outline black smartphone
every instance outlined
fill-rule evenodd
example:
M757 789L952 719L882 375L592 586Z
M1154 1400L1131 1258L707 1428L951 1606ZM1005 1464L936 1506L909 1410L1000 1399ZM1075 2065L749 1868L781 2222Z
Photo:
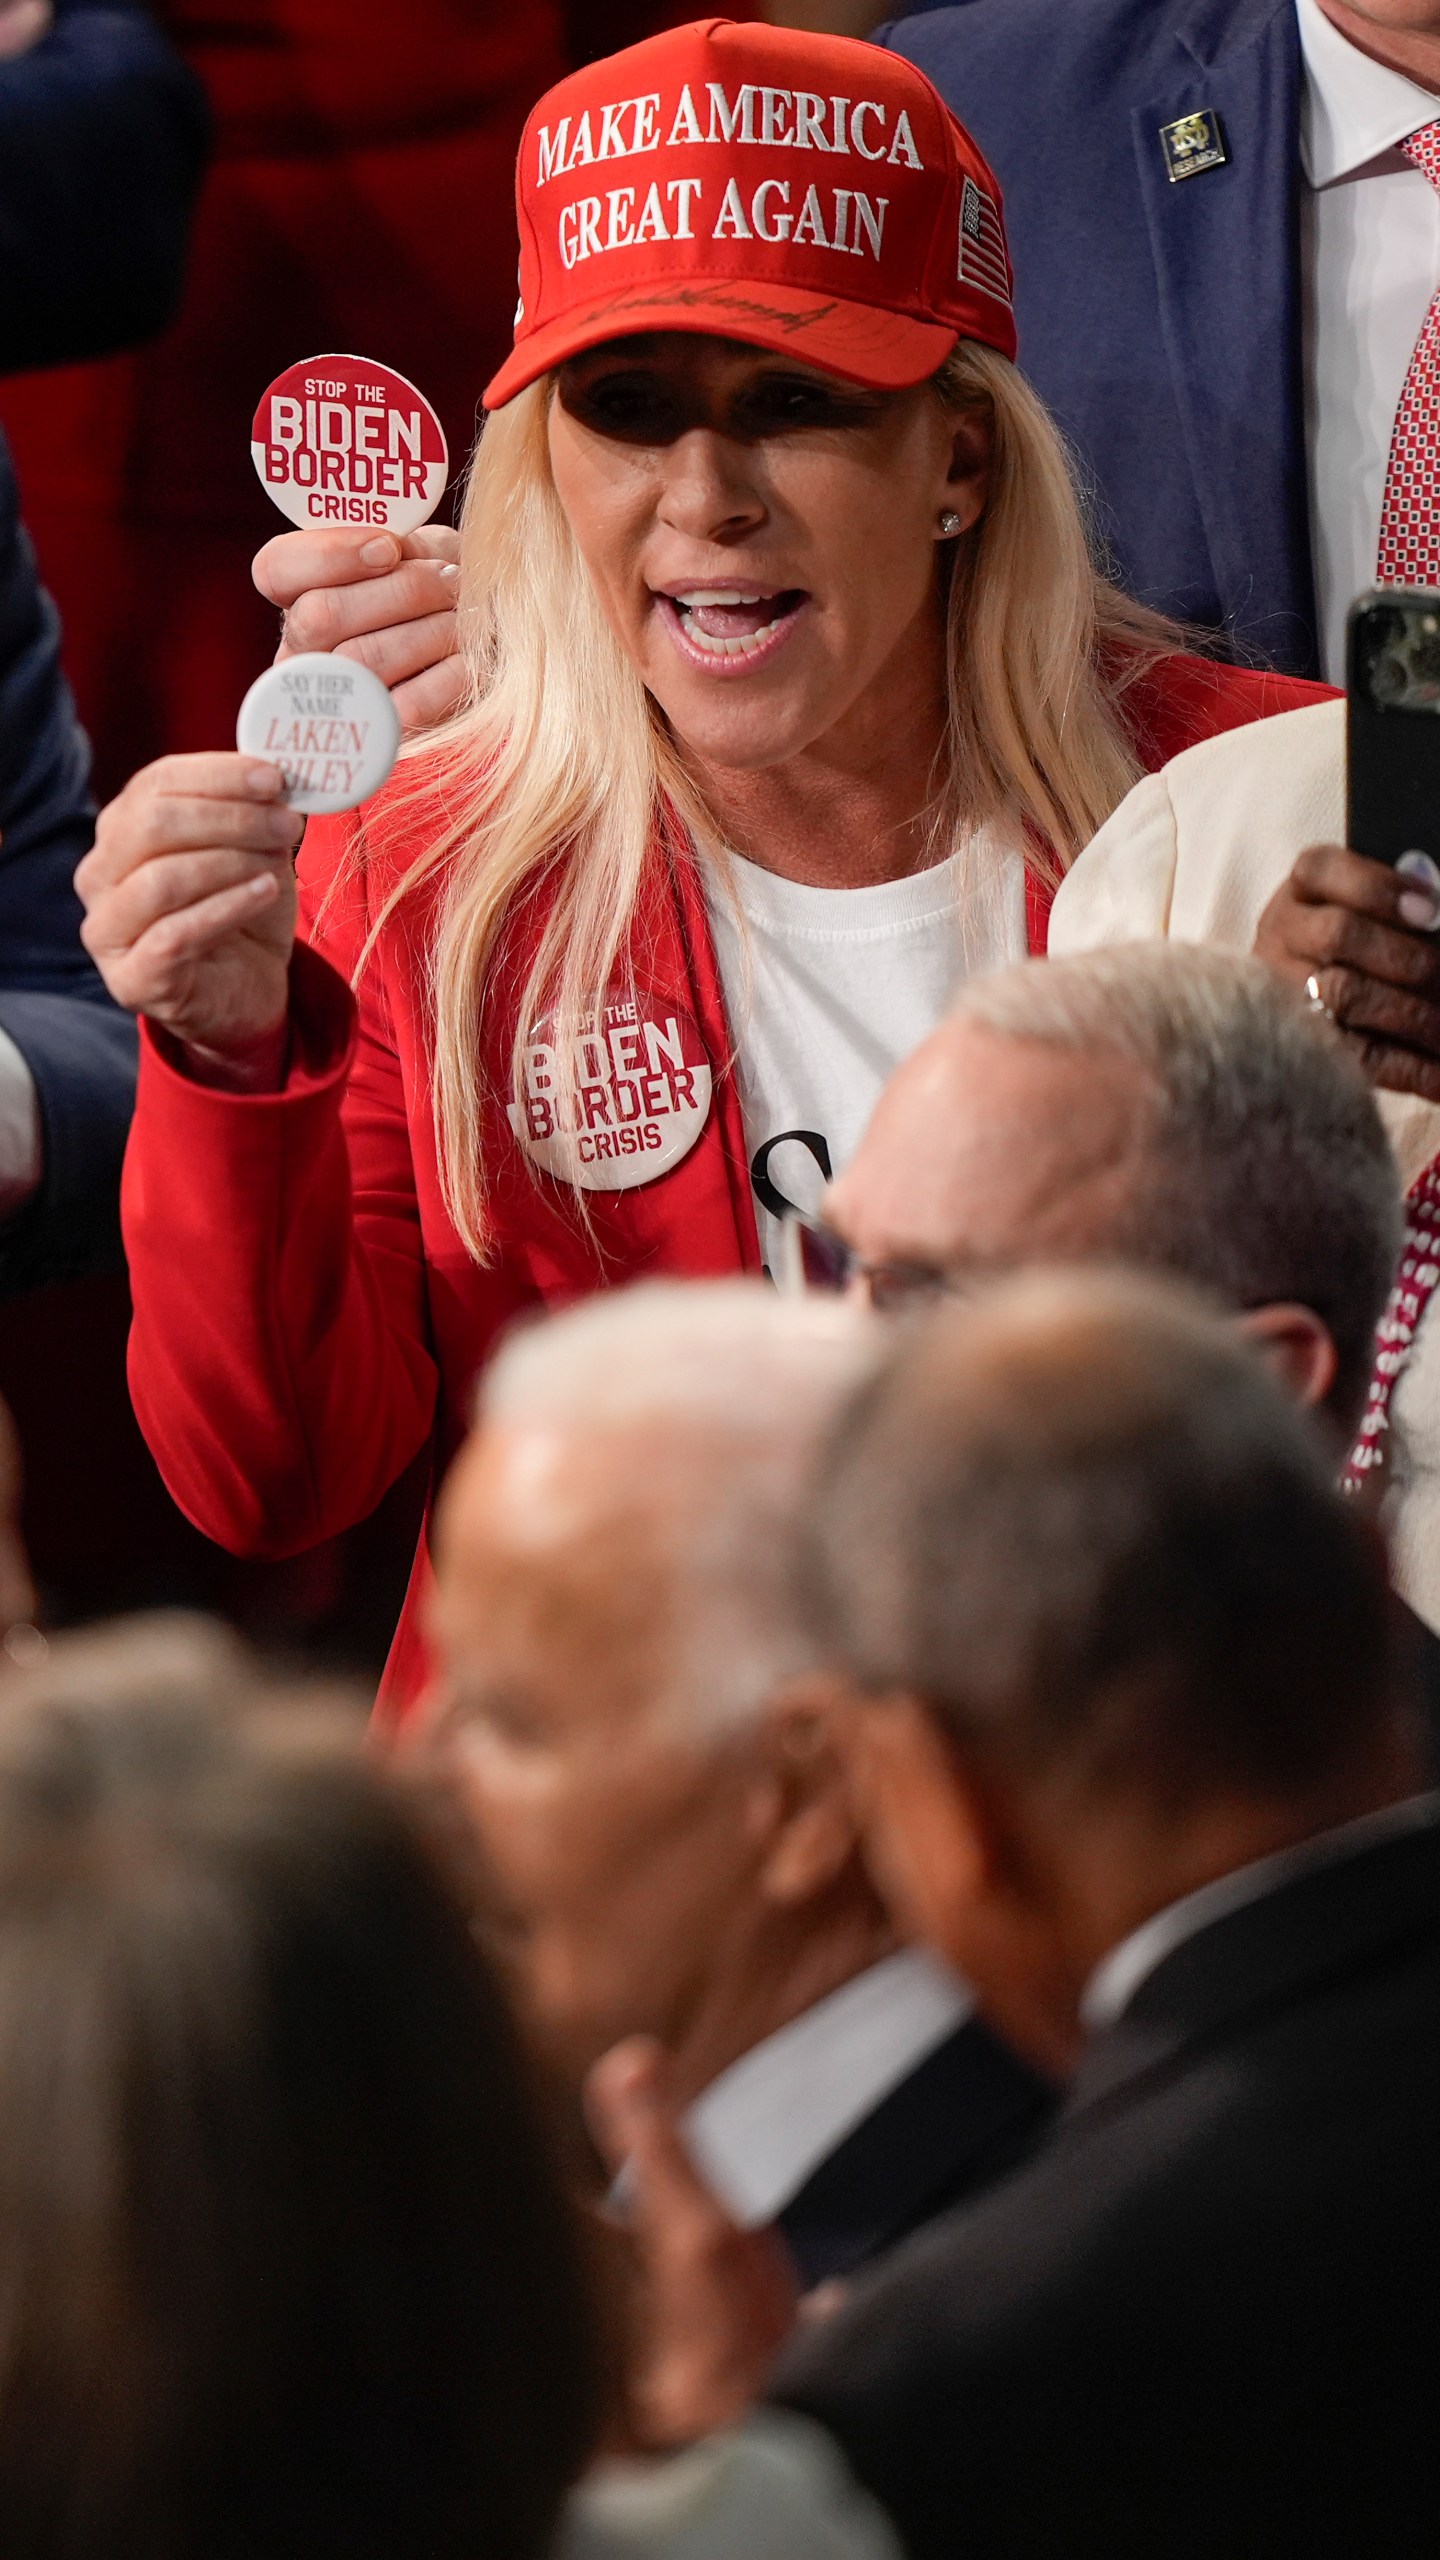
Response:
M1351 609L1348 627L1348 845L1357 852L1430 879L1421 862L1434 866L1433 886L1440 892L1440 593L1393 588L1361 594Z

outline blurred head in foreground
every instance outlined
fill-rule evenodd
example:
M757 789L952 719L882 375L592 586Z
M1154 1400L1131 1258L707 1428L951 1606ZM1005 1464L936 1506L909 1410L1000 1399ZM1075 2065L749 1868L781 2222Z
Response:
M1423 1787L1415 1739L1395 1700L1388 1666L1386 1589L1380 1552L1328 1481L1325 1452L1247 1346L1172 1283L1073 1270L1005 1281L908 1329L844 1416L818 1477L808 1570L816 1616L846 1675L837 1714L876 1865L897 1913L971 1979L993 2023L1055 2069L1073 2063L1084 1984L1102 1956L1150 1915L1214 1878Z
M502 2005L411 1812L358 1749L354 1720L262 1690L225 1637L187 1622L145 1621L56 1644L47 1667L0 1684L0 2550L40 2560L529 2560L546 2550L566 2484L583 2462L591 2420L588 2340L570 2234Z

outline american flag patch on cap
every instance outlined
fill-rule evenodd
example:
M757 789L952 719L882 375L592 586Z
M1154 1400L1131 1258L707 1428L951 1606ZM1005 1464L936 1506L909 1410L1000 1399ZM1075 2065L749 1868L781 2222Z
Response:
M1002 226L996 206L991 197L967 176L963 186L960 211L958 274L961 281L993 296L1009 308L1012 301Z

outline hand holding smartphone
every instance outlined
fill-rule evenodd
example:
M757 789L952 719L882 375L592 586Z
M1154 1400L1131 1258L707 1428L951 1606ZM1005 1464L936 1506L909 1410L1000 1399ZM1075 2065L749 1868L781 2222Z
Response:
M1350 611L1348 641L1348 845L1353 851L1390 865L1431 890L1440 902L1440 594L1393 589L1362 594Z
M1346 843L1312 845L1300 853L1259 919L1255 951L1339 1028L1373 1084L1440 1106L1440 594L1391 589L1360 596L1350 616L1347 699L1348 769Z

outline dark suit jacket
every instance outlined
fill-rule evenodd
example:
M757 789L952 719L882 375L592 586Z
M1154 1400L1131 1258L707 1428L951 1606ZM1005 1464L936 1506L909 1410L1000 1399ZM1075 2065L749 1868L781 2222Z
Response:
M209 118L202 88L143 8L128 0L56 0L54 27L36 47L0 66L0 371L16 372L106 354L156 334L173 314L180 298L188 223L207 154Z
M977 2021L962 2024L881 2101L818 2168L778 2218L780 2228L806 2287L851 2273L990 2183L1032 2148L1055 2113L1058 2095Z
M0 437L0 1024L23 1053L38 1092L46 1164L41 1193L0 1232L0 1295L120 1262L117 1185L136 1084L136 1027L113 1006L81 945L73 873L93 834L88 748L61 672L58 618L38 582L7 450ZM100 7L58 0L53 31L28 53L0 65L0 372L101 355L160 330L180 297L188 217L203 169L209 121L200 87L144 11L124 0Z
M781 2367L774 2396L823 2422L894 2518L913 2560L1318 2560L1398 2560L1436 2547L1440 2507L1440 1834L1434 1828L1363 1852L1211 1925L1167 1958L1090 2050L1055 2130L1026 2166L902 2250Z
M1225 633L1238 653L1304 676L1318 673L1303 423L1299 265L1301 59L1293 0L963 0L963 5L924 11L882 30L880 39L921 66L974 134L1001 178L1016 274L1021 366L1055 413L1097 486L1099 519L1120 583L1149 603ZM1229 161L1171 184L1160 128L1201 110L1220 118Z
M137 1046L134 1021L114 1007L79 940L81 913L72 874L92 835L88 748L59 669L58 618L36 579L33 556L19 519L9 455L0 437L0 1024L21 1050L36 1085L43 1128L44 1176L39 1194L0 1233L0 1298L40 1282L119 1264L118 1179L134 1100Z
M1431 1786L1440 1787L1440 1638L1397 1594L1395 1602L1402 1661L1409 1674L1413 1696L1422 1722L1424 1746L1428 1756Z

